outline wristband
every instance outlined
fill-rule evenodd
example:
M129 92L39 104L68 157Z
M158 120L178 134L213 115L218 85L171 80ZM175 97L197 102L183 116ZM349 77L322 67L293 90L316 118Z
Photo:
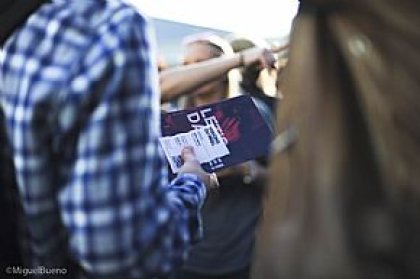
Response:
M216 173L210 173L209 175L210 183L209 188L212 189L220 187L220 186Z
M257 171L255 166L254 163L250 162L247 165L247 169L245 174L243 176L243 183L246 184L250 184L254 182L257 177Z

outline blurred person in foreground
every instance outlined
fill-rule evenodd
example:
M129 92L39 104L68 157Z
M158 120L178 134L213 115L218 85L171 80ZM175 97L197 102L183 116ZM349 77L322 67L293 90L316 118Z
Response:
M284 278L307 279L361 279L411 279L420 278L420 121L420 29L420 2L404 0L375 1L345 0L308 0L301 2L300 10L294 23L289 63L285 73L284 96L278 121L279 136L276 140L277 151L273 159L270 189L258 241L252 274L254 279L277 279Z
M192 248L182 270L177 274L176 279L226 278L233 279L245 279L249 277L249 266L254 244L255 229L261 212L261 206L264 188L266 169L255 161L250 161L243 164L231 167L217 173L219 180L220 188L209 195L202 208L204 236L203 240ZM185 39L185 47L184 64L193 68L194 64L206 61L212 62L219 57L228 61L233 60L229 63L240 65L240 58L234 55L230 45L224 39L212 34L196 34ZM238 93L235 81L225 70L218 75L218 77L188 92L186 96L185 108L194 107L218 102ZM261 114L267 118L271 114L261 101L254 100L258 108L265 111ZM232 130L226 130L229 141L229 134L234 134ZM274 60L266 61L261 61L266 64Z
M28 241L25 268L59 269L69 278L153 278L168 273L181 263L189 246L201 237L199 210L206 196L206 184L210 185L209 176L202 170L191 149L185 149L183 155L185 162L180 175L168 184L164 158L158 147L159 127L159 97L157 89L157 70L153 43L150 39L151 32L148 20L131 7L116 0L69 1L54 0L50 1L6 1L1 10L0 103L5 115L6 129L14 163Z

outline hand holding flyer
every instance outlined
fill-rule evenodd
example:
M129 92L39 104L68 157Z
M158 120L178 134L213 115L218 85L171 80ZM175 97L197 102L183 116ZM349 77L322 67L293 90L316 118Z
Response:
M181 154L182 149L187 146L193 147L195 153L200 163L205 163L210 162L213 160L230 154L230 153L226 145L223 141L215 126L212 124L184 133L182 133L172 136L163 137L159 139L165 153L169 161L172 172L177 173L182 165Z

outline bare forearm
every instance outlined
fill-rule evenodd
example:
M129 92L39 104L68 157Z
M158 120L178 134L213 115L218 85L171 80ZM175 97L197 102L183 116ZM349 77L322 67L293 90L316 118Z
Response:
M198 87L223 75L233 68L240 66L241 62L240 55L236 55L227 57L220 57L205 61L200 62L190 65L179 66L171 69L165 70L160 74L161 102L167 102L191 91Z

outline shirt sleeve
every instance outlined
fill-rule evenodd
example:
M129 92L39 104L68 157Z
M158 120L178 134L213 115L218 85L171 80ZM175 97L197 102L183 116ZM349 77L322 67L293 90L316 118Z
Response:
M196 176L187 174L180 176L167 185L166 165L157 140L160 135L160 107L153 40L147 19L129 9L117 13L106 25L99 27L100 35L94 38L82 61L82 66L69 84L70 94L66 94L59 106L57 136L54 144L58 150L65 150L60 155L67 162L63 170L63 188L59 192L59 203L63 222L68 232L71 251L75 259L87 273L102 278L113 275L128 278L151 277L169 272L182 261L190 244L200 238L201 232L199 211L206 194L205 186Z

